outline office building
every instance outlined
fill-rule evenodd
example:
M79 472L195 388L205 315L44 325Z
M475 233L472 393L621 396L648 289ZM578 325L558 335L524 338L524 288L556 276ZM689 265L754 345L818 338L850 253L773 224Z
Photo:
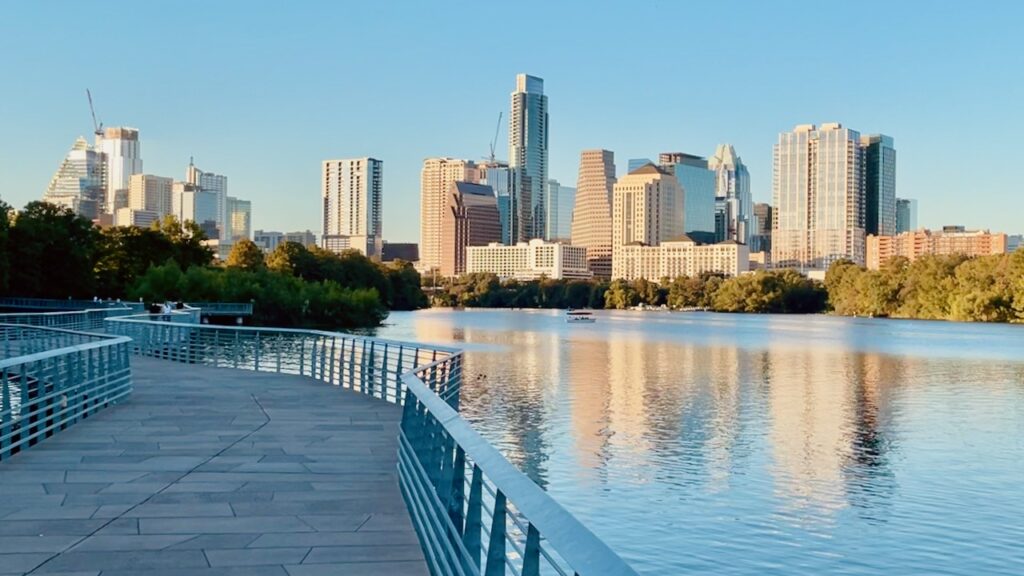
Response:
M230 245L230 218L227 204L228 184L226 176L198 169L190 158L190 163L186 170L186 182L196 187L201 191L215 194L217 205L217 216L216 220L218 233L216 237L210 236L221 240L226 245Z
M272 231L256 230L253 235L253 240L256 245L266 252L271 252L281 244L288 242L297 243L307 248L311 248L317 246L317 239L315 234L311 230L282 233L284 232Z
M339 252L354 248L370 258L379 258L382 245L382 216L383 164L381 160L370 158L327 160L322 163L323 245L325 249Z
M800 125L790 132L781 133L773 149L773 201L772 266L825 270L835 261L846 258L863 265L865 260L865 213L864 156L859 133L836 123L827 123L819 128L813 125Z
M548 179L548 100L544 92L543 79L525 74L518 74L516 78L516 89L511 95L511 111L509 121L509 166L513 169L515 177L510 209L511 227L515 242L524 241L533 238L545 238L547 230L545 192Z
M1009 235L1007 238L1007 252L1011 253L1024 247L1024 235L1018 234L1016 235Z
M115 226L133 226L141 228L149 228L155 223L159 221L160 217L157 212L150 210L142 210L125 207L117 209L113 216L113 222Z
M447 204L448 195L453 182L477 182L480 171L473 161L443 157L441 158L429 158L424 161L421 173L420 243L421 251L421 262L427 269L441 266L442 228L441 224Z
M135 174L130 177L128 195L128 208L135 211L148 211L156 214L158 220L168 215L173 214L173 178L145 174Z
M613 275L616 279L632 280L641 278L657 283L663 278L675 278L681 276L695 277L705 273L714 273L735 276L747 271L749 267L748 247L733 240L707 245L701 245L685 235L676 239L652 246L639 243L634 243L616 247Z
M883 135L868 135L860 137L864 158L865 234L892 235L896 233L897 208L895 192L896 180L896 155L893 138Z
M103 154L106 165L106 188L104 202L106 207L105 211L114 215L117 209L128 206L128 193L131 176L143 173L143 166L138 130L134 128L122 127L109 127L104 130L103 134L96 137L96 149Z
M896 201L896 234L917 230L918 226L917 211L918 202L914 199L902 199L898 198Z
M570 242L572 217L577 189L561 185L557 180L551 179L548 183L548 237L554 241Z
M245 239L251 239L251 201L228 196L227 201L227 207L230 235L230 241L233 243Z
M745 244L750 244L750 237L753 233L752 221L753 202L750 187L750 174L731 144L722 144L717 147L714 155L708 162L708 168L714 173L715 181L716 215L716 236L719 241L730 239ZM686 189L681 180L685 195Z
M219 238L219 232L216 220L217 216L217 198L215 193L201 190L198 186L184 182L173 182L172 187L172 214L181 222L191 221L197 224L208 238Z
M599 150L583 150L581 156L570 237L572 245L586 248L589 268L596 277L611 278L612 242L612 198L616 177L613 151Z
M419 261L419 246L415 243L398 243L383 241L381 261L384 262L402 261L411 263Z
M652 164L656 163L652 160L647 158L635 158L627 160L627 174L647 164Z
M716 205L715 201L716 187L715 172L709 169L707 160L702 157L684 153L674 152L659 154L659 165L666 172L675 176L682 191L683 203L683 211L680 217L684 232L695 241L702 243L715 243L715 215Z
M103 202L105 191L106 164L103 154L88 145L84 138L79 137L56 171L43 195L43 200L49 203L65 207L90 220L96 220L103 211Z
M959 226L955 227L950 226L940 232L922 229L888 236L868 236L866 255L868 269L877 270L890 258L900 256L905 257L912 261L924 255L941 255L962 254L969 257L1008 253L1008 236L1003 233L991 233L987 231L968 231Z
M467 273L492 273L503 279L515 279L523 281L545 278L552 279L587 279L593 276L588 267L586 248L564 244L559 242L546 242L540 239L534 239L528 242L520 242L513 246L492 243L485 246L472 246L467 248Z
M767 203L756 203L753 208L753 215L752 220L753 232L750 243L750 252L771 252L772 225L773 211L772 206Z
M443 276L454 277L466 272L466 250L468 246L481 246L500 241L501 229L495 196L489 186L464 182L452 182L442 223L442 248L440 272Z
M510 245L515 243L515 238L526 235L522 229L514 228L522 221L513 218L513 202L515 183L515 171L504 162L491 160L477 165L477 179L470 181L491 187L495 195L501 224L501 242Z
M613 258L613 275L615 251L626 244L637 243L654 246L682 235L683 194L675 176L663 169L652 164L647 164L630 173L615 183L613 189L612 234Z

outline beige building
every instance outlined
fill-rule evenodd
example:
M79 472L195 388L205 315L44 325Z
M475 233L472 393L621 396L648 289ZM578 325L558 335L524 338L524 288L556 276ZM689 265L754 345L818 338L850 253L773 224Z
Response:
M954 231L933 231L921 229L916 231L906 232L893 236L867 236L867 268L877 270L889 258L900 256L906 257L912 261L923 255L938 255L963 254L969 257L1008 253L1008 236L1003 233L991 233L987 231L965 231L961 229Z
M154 212L160 218L173 213L173 178L163 177L146 174L135 174L130 176L128 195L128 208L132 210ZM117 225L126 225L118 222Z
M463 274L466 270L466 252L468 246L484 246L501 240L501 226L496 200L491 187L467 182L452 182L441 222L442 235L440 273L450 277Z
M586 248L589 267L595 276L607 278L611 277L612 237L612 196L616 178L613 152L606 150L584 150L581 155L574 209L572 219L570 236L572 245Z
M552 279L587 279L592 277L588 265L586 248L555 242L546 242L540 239L534 239L527 242L520 242L513 246L491 243L486 246L473 246L467 248L467 273L492 273L504 279L532 280L544 277Z
M382 245L382 223L383 161L365 156L365 158L328 160L322 163L322 203L323 211L322 244L325 249L335 251L354 249L371 258L379 258ZM225 216L225 227L230 226L230 218Z
M130 208L118 208L114 214L114 226L133 226L141 228L149 228L152 224L160 219L156 212L147 210L137 210Z
M715 244L701 245L684 235L675 240L652 246L635 243L616 248L613 264L613 278L629 280L642 278L656 282L664 278L675 278L681 276L694 277L706 272L736 276L749 270L749 255L747 246L730 240Z
M421 196L420 265L426 270L433 268L440 268L442 257L442 222L444 218L452 182L466 182L475 183L479 182L480 171L473 161L453 158L429 158L424 161L421 173Z
M683 235L683 193L675 176L652 164L646 164L631 172L614 185L613 196L612 241L613 250L628 244L637 243L653 246Z

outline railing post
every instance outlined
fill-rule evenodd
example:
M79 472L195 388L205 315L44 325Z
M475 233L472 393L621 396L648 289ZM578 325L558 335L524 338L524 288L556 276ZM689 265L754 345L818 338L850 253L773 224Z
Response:
M506 498L503 492L499 488L495 494L494 505L484 576L501 576L505 574L506 549Z
M482 508L483 504L482 495L482 473L479 467L473 464L470 485L470 493L467 507L465 528L463 532L463 542L475 566L479 569L481 551L483 526L482 521Z
M540 537L539 532L531 522L528 526L526 543L524 552L523 567L521 576L540 576L539 568L540 554Z

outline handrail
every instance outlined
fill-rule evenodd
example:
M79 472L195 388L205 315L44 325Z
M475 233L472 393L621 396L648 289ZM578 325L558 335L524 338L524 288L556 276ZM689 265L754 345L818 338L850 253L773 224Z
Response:
M76 300L70 299L64 300L56 299L21 297L0 297L0 308L23 308L37 310L55 309L60 310L73 310L96 309L106 307L124 307L139 311L145 307L141 302L102 300Z

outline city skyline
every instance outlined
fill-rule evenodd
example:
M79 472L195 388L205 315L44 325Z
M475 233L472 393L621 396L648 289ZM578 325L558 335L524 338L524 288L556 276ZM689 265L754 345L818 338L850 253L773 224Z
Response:
M885 22L859 7L794 6L764 25L769 8L750 4L730 18L742 40L723 47L711 31L698 28L685 38L624 32L636 41L605 46L587 37L571 44L550 33L578 16L589 22L639 21L657 10L668 20L682 12L695 18L718 9L649 4L646 10L624 13L596 10L581 15L576 4L552 7L536 33L558 46L533 47L477 30L464 30L459 43L442 39L451 25L416 4L386 13L364 6L367 25L354 39L326 43L311 33L296 37L289 29L325 27L336 7L302 6L279 15L239 15L227 5L170 11L143 5L134 17L151 19L157 30L181 28L183 21L201 17L221 27L223 40L188 45L152 40L161 34L125 26L132 20L114 5L94 10L75 5L46 16L51 25L42 30L17 24L41 17L40 6L12 6L0 28L0 45L26 57L2 65L17 87L0 98L9 115L8 129L34 136L0 142L0 197L18 207L40 198L72 141L93 131L83 90L91 87L100 118L106 125L138 127L148 174L176 175L189 156L231 177L233 191L254 202L253 229L317 230L320 163L323 159L374 156L389 165L383 200L383 238L393 242L419 241L419 174L424 158L444 156L473 159L485 157L498 112L507 110L513 76L524 72L544 79L551 115L549 178L574 187L580 151L601 147L617 153L617 175L624 176L626 158L651 157L661 150L682 150L710 158L719 144L730 142L749 168L754 202L771 200L771 147L777 135L797 124L835 122L889 134L899 142L898 195L919 201L918 225L935 229L949 223L1019 234L1024 198L994 172L970 167L1011 162L1020 152L1021 117L1011 114L1021 81L989 76L971 63L983 58L993 67L1012 67L1011 4L1001 11L921 10L906 5L888 6ZM122 30L132 48L119 69L87 69L91 53L63 50L83 24ZM850 68L841 48L822 44L803 56L801 74L783 63L800 49L805 31L838 22L875 42L858 44L863 62ZM320 78L318 66L341 61L361 49L372 50L382 61L359 94L321 93L344 79L347 63L331 79ZM666 49L727 56L733 67L721 72L710 62L684 81L648 74L662 65L652 56ZM479 66L470 81L423 63L459 52L464 41L492 41L500 64ZM188 76L204 90L176 90L174 98L163 97L153 79L169 73ZM393 47L369 41L383 30L410 35L411 43ZM228 40L245 40L254 29L262 36L252 55ZM809 91L793 82L808 74L832 89ZM500 126L498 157L507 160L508 125ZM419 27L425 19L440 24L427 42ZM726 77L738 84L736 92L723 94L716 82ZM501 11L483 5L481 19L497 18ZM983 138L986 146L953 145ZM912 83L904 75L911 65L917 73ZM370 106L368 115L346 113ZM973 202L957 203L967 193Z

